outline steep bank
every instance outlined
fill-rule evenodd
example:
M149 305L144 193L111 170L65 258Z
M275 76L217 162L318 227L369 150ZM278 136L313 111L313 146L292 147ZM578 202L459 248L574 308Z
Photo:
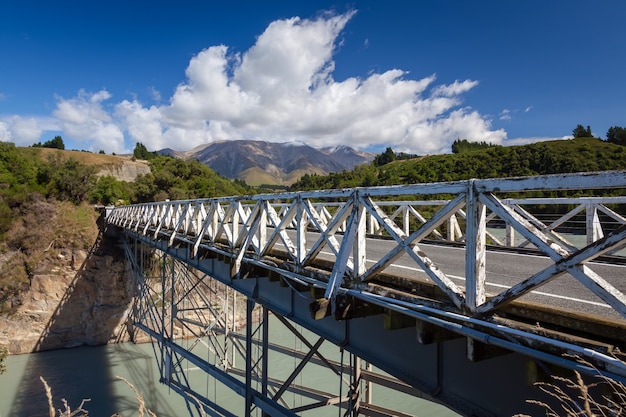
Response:
M81 212L92 212L82 225L76 221L76 213L68 214L76 223L68 223L61 219L74 209L67 205L38 202L39 213L45 212L45 219L39 219L37 215L31 213L35 218L23 221L13 230L13 240L22 239L23 246L14 247L16 242L4 249L0 265L3 274L21 274L18 267L22 262L28 277L21 290L5 296L0 317L0 345L8 348L10 354L16 354L83 345L97 345L128 340L128 335L125 328L130 300L132 283L125 272L124 255L114 241L99 234L96 222L97 214L90 208L82 208ZM91 247L84 244L91 240ZM34 227L30 222L40 225Z

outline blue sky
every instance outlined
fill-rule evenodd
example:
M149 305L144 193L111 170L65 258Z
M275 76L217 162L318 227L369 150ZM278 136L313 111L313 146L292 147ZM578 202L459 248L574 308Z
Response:
M0 6L0 139L25 146L61 135L67 148L122 153L131 151L137 141L154 150L168 147L183 151L216 140L254 139L281 142L303 142L316 147L346 145L377 152L390 145L394 150L422 154L449 152L451 143L457 138L508 145L568 137L577 124L590 125L595 136L604 137L609 126L626 126L626 56L626 1L533 0L481 1L456 0L426 1L226 1L48 1L6 0Z

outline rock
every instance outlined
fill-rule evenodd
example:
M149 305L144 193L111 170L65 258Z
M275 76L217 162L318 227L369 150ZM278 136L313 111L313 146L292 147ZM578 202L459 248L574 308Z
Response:
M135 180L138 175L145 175L151 172L150 168L146 161L138 160L134 161L130 160L126 160L120 165L113 165L104 167L96 174L99 176L110 175L121 181L131 182Z
M30 289L22 295L22 304L10 315L0 316L0 345L8 348L10 354L16 354L83 345L98 345L131 340L125 325L131 298L132 280L125 271L125 261L123 253L104 238L103 243L89 255L83 250L72 251L56 257L57 261L55 267L37 271L32 275Z

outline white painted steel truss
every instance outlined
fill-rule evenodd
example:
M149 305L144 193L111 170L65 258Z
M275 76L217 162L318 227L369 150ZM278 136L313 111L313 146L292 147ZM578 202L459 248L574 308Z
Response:
M538 195L570 190L626 189L626 173L622 171L605 172L504 179L474 180L456 182L244 196L183 201L156 202L114 208L107 218L109 223L146 235L166 236L171 246L177 239L193 243L193 257L200 247L207 247L233 259L233 276L237 277L244 262L263 266L293 279L311 283L310 276L301 273L323 257L334 264L325 281L313 283L326 289L324 297L334 305L338 290L367 291L367 283L391 267L399 257L408 255L416 267L424 271L446 296L453 309L467 315L485 315L567 273L574 277L621 316L626 318L626 296L591 269L587 263L601 256L612 253L626 245L626 218L612 207L626 204L626 197L537 198ZM551 265L528 277L520 277L519 282L498 294L486 294L487 245L503 245L536 248L552 261ZM465 247L465 287L458 286L427 254L420 243L427 239L463 243ZM587 245L578 248L556 231L582 212ZM575 207L547 223L528 211L534 205L567 205ZM370 248L378 246L376 236L391 240L396 245L384 254L376 255ZM495 222L506 232L504 239L496 237L489 225ZM275 264L277 253L286 256L286 269ZM602 222L609 220L613 231L605 234ZM514 244L516 234L523 238L519 244Z
M130 239L124 245L135 288L132 319L134 327L143 331L152 339L161 381L186 399L189 415L243 416L264 415L292 417L306 411L317 410L319 415L339 414L346 416L369 415L411 417L398 409L390 409L375 403L371 392L382 387L396 391L396 396L425 397L419 391L400 381L375 369L351 353L346 352L279 315L270 315L269 310L238 293L227 285L164 252ZM270 341L270 320L272 325L274 337L281 334L282 344ZM233 400L230 390L244 398ZM284 335L293 335L291 341Z

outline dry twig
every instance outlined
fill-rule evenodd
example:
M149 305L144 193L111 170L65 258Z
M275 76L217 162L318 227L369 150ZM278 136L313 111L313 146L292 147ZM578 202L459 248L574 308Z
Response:
M139 417L143 417L145 412L150 417L157 417L155 413L154 413L145 406L145 402L143 398L143 394L138 391L128 380L122 377L117 376L117 378L125 382L131 389L135 393L139 406L138 413L139 411Z
M62 399L65 409L65 411L58 410L59 414L59 417L88 417L88 411L83 408L84 404L91 399L83 399L77 410L72 411L66 400ZM44 378L40 376L40 379L44 385L48 402L49 417L56 417L56 411L53 404L53 398L50 386L49 386Z

